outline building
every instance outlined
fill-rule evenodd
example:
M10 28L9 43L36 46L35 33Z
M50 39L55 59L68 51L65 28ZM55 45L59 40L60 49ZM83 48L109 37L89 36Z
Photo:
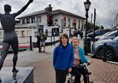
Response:
M84 29L85 18L78 15L74 14L73 13L58 9L59 10L52 10L51 13L51 17L49 17L49 12L47 12L47 10L48 8L46 8L43 10L35 12L22 16L18 18L20 22L17 27L19 26L26 27L41 28L48 27L49 23L48 25L48 20L49 22L52 17L52 26L59 26L61 28L69 28L80 29ZM51 5L49 5L49 7L50 9Z

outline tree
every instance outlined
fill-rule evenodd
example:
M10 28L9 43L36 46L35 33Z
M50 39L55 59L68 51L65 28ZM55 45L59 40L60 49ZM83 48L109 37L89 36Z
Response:
M101 25L101 29L104 29L104 26Z
M100 26L95 26L95 30L100 29Z
M87 32L90 32L94 30L94 24L90 22L87 22ZM102 27L104 30L104 28L105 27L101 26L96 25L95 28L95 30L100 29L100 27ZM86 28L86 23L85 26Z

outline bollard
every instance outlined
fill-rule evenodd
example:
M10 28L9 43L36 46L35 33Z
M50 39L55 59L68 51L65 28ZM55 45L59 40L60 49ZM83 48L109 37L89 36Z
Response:
M55 44L55 34L54 36L54 46Z
M50 36L51 38L51 47L52 45L52 36Z
M102 59L105 63L106 61L106 55L107 43L104 43L103 48L103 54Z
M30 48L31 52L33 49L32 40L32 36L30 36Z
M85 40L84 38L84 47L85 55L88 55L88 53L91 53L91 42L89 38Z
M84 47L85 55L89 54L88 53L88 51L87 40L84 39Z

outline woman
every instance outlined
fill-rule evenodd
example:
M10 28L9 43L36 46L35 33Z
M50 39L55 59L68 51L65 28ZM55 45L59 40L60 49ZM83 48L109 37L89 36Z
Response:
M40 42L41 40L40 32L39 32L36 37L37 37L37 46L39 49L38 53L39 52L41 52Z
M55 69L56 75L56 83L65 83L66 79L66 75L69 74L67 73L72 71L72 69L74 58L73 46L69 43L69 39L67 33L66 35L65 33L61 35L60 38L60 42L58 46L54 49L53 58L53 65Z
M84 83L88 83L87 81L87 77L86 74L88 73L85 68L84 70L84 67L80 67L79 65L85 63L91 63L91 61L85 57L84 52L84 50L79 46L80 44L80 40L76 37L74 37L71 42L73 46L74 50L74 66L73 66L71 74L75 75L75 83L80 83L80 79L81 75L82 74L84 78Z

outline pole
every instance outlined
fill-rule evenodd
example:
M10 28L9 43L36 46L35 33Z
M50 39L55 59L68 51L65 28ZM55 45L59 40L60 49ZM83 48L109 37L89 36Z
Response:
M32 41L32 36L30 36L30 50L32 51L33 50Z
M87 38L87 28L88 16L88 11L86 11L86 22L85 33L85 41Z
M93 13L91 13L91 31L93 31L93 26L92 21L93 17Z
M94 9L94 32L93 43L95 42L95 27L96 15L96 9Z
M51 38L51 47L53 42L52 40L52 36L50 36Z
M91 24L92 22L93 14L91 12Z
M87 43L88 43L87 38L87 27L88 15L88 11L86 11L86 22L85 33L84 46L85 54L86 56L88 52L88 48Z
M71 36L71 28L69 26L69 36L71 39L72 34Z
M103 48L103 54L102 59L105 63L106 61L106 55L107 43L104 43Z
M55 44L55 31L54 33L54 46Z
M85 33L84 45L85 55L87 55L90 49L90 46L89 48L90 44L89 42L91 41L88 41L87 36L87 30L88 32L87 27L88 17L88 13L91 3L89 0L86 0L86 2L84 2L85 9L86 11L86 16L85 14L86 18L86 22Z

